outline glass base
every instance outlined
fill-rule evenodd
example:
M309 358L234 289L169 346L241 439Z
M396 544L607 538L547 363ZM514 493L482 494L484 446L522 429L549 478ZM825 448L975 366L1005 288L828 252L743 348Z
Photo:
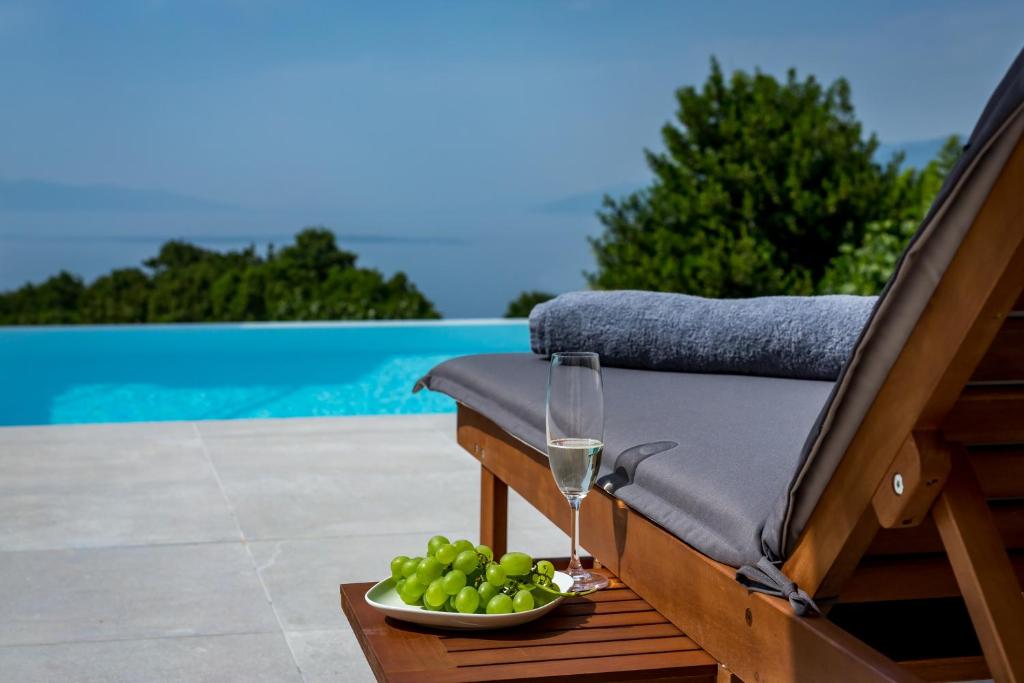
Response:
M585 568L577 572L568 572L574 581L570 591L575 592L583 592L603 589L609 586L609 580L604 575L588 572Z

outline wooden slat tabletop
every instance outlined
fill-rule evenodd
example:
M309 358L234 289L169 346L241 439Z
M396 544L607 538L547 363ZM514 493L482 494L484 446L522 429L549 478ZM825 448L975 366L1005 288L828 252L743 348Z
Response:
M483 632L439 631L386 618L364 602L364 595L373 583L341 584L341 605L379 682L564 681L618 681L649 680L714 682L717 670L716 661L615 577L609 576L613 582L609 588L589 596L568 599L542 619L517 628Z

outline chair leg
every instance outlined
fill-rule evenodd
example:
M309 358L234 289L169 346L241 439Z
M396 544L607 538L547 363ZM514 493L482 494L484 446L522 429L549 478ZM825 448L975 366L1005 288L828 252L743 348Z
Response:
M933 508L932 513L993 677L1000 683L1005 681L1024 682L1024 596L967 456L961 447L953 451L951 476Z
M496 558L507 552L508 485L481 464L480 519L480 542L491 547Z

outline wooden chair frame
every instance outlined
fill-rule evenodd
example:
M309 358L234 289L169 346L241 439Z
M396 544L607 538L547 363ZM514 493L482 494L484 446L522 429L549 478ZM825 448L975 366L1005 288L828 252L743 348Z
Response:
M722 664L728 680L860 681L977 678L991 674L997 681L1024 681L1024 597L1006 546L1024 546L1024 507L1006 519L991 511L986 498L1024 497L1024 450L976 451L978 444L1024 444L1024 311L1024 275L1024 141L1015 148L899 356L783 568L804 589L827 604L963 596L984 656L895 662L825 618L795 617L787 601L748 591L735 581L734 569L709 559L610 495L596 488L582 508L580 539L585 548ZM547 458L470 408L458 406L458 442L481 462L481 538L499 553L506 549L507 487L513 488L563 530L569 530L569 509L548 472Z

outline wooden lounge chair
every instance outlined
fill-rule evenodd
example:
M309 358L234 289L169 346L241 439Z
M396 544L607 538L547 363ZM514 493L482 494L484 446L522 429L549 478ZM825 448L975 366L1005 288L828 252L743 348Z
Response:
M596 488L582 507L581 542L595 557L722 664L720 680L765 681L959 680L992 677L999 681L1024 681L1024 606L1020 578L1024 571L1024 59L1022 52L987 107L964 154L890 281L853 355L818 414L791 472L779 514L757 522L783 576L777 592L793 598L797 586L815 599L825 616L798 616L787 599L749 590L736 580L736 567L711 558L705 538L669 532L675 517L650 518L622 495L630 488ZM441 367L425 378L426 385L458 398L458 442L481 463L481 537L498 551L506 545L507 487L511 487L564 530L569 528L568 506L552 481L537 435L544 393L536 394L540 409L524 403L498 410L501 393L520 379L506 373L480 377L480 369L509 359L479 358L471 381ZM702 423L678 426L677 433L701 436ZM628 369L605 374L623 387Z

